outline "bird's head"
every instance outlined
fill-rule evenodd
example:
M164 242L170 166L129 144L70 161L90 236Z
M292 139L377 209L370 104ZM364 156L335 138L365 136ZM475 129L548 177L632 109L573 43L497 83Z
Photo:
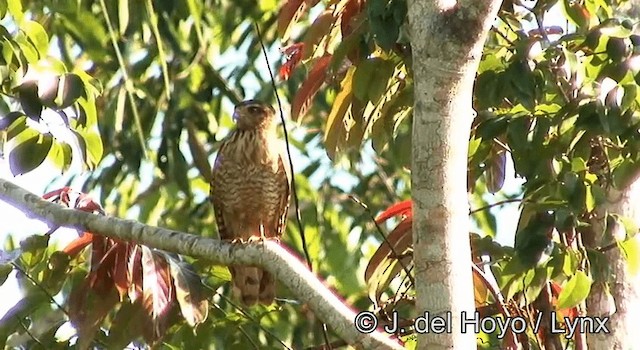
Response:
M233 118L236 122L238 129L242 130L269 129L275 127L276 124L275 111L273 107L258 100L246 100L235 106Z

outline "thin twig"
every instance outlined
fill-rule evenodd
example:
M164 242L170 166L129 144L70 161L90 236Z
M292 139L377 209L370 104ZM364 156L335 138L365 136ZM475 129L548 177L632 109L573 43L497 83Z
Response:
M118 45L114 29L111 23L104 0L100 0L101 9L108 29L110 38L121 70L122 70L123 77L125 84L125 90L130 103L137 131L137 133L145 158L148 158L148 151L145 142L140 118L133 94L133 84L128 74L123 56Z
M56 305L67 317L70 317L66 309L55 300L53 295L48 291L37 281L33 278L23 269L17 264L13 262L11 262L11 264L15 269L19 271L47 296L52 303Z
M169 75L167 63L166 54L164 50L164 46L158 28L158 18L156 14L151 0L147 0L145 3L149 17L152 32L156 40L158 51L158 56L160 63L161 68L163 75L163 80L165 87L166 95L169 100L171 97Z
M286 344L272 332L261 325L260 322L242 308L233 302L228 298L221 294L217 294L233 307L241 313L248 319L257 324L260 328L262 330L267 334L278 341L285 349L291 350L293 349Z
M309 268L312 272L312 265L309 253L308 252L306 240L300 214L299 205L299 201L297 195L295 179L288 134L281 101L277 92L277 88L274 77L264 44L262 38L262 34L256 21L255 26L259 38L263 53L270 76L272 85L279 109L280 113L280 117L282 122L286 147L290 169L291 169L292 193L296 210L296 218L301 237L302 245L305 256Z
M253 339L251 337L245 330L242 326L238 325L238 328L240 331L247 339L253 346L254 349L259 349L259 345L255 343ZM222 312L225 317L228 318L228 313L218 305L212 302L212 306L219 310L221 312Z
M499 206L510 203L519 202L523 202L527 200L517 198L515 199L508 199L496 202L476 209L472 210L469 211L469 215L471 215L481 211L487 210L492 208L493 207Z
M373 214L367 205L353 195L348 195L354 202L362 207L369 216L369 217L374 224L379 234L382 238L387 246L389 247L393 255L397 258L399 263L410 280L415 287L415 281L411 275L410 271L407 266L403 263L401 258L398 258L399 254L396 251L394 247L388 240L381 227L377 223Z
M297 194L293 164L285 118L284 117L282 103L278 94L274 76L267 54L263 39L258 23L255 21L255 27L271 80L271 82L279 109L281 122L283 127L285 143L289 164L291 171L291 180L292 194L294 202L297 222L300 234L302 247L309 270L313 272L313 267L308 249L299 207L299 200ZM322 333L327 346L330 350L331 348L328 337L327 326L323 321L321 324Z
M31 339L37 343L44 349L46 348L37 337L36 337L29 331L27 326L26 326L21 318L16 317L18 322L21 327Z

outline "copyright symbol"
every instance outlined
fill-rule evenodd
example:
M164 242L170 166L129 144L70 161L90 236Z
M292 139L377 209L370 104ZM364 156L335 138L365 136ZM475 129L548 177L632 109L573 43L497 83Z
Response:
M354 321L354 326L360 333L367 334L372 332L376 329L378 325L378 321L374 313L370 311L364 311L357 314Z

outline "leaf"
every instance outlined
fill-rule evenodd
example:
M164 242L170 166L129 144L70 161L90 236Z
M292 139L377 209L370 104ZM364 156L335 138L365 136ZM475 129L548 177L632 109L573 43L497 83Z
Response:
M388 263L379 265L383 268L378 268L368 281L367 279L368 289L370 299L379 303L380 303L380 297L390 283L403 269L402 265L409 267L412 262L412 256L405 256L400 259L389 259Z
M86 158L84 160L89 169L94 169L100 161L101 161L104 149L99 133L89 131L91 132L79 132L86 146Z
M525 290L524 290L526 301L530 303L534 302L537 298L542 290L547 284L553 271L553 267L549 266L543 266L527 271L524 281Z
M118 3L118 19L119 31L120 35L124 35L126 31L129 24L129 5L130 1L128 0L119 0Z
M323 56L326 54L325 50L318 50L317 45L319 45L333 27L333 25L336 21L333 10L326 10L316 18L307 31L304 37L302 55L301 59L305 60L314 56L314 52L317 56Z
M127 348L127 345L137 338L142 335L145 322L147 321L144 315L144 311L140 301L133 303L122 303L111 323L111 327L109 328L107 349L123 349Z
M280 68L278 74L280 78L284 80L288 80L291 76L293 72L298 66L302 58L302 54L305 44L303 43L295 43L286 47L281 50L285 56L285 62Z
M46 289L51 295L55 295L59 293L63 285L66 281L69 270L69 264L72 258L64 252L56 251L51 254L48 261L47 267L43 274L42 287Z
M343 38L349 36L353 31L360 13L362 13L362 9L364 4L359 1L347 1L343 11L342 11L340 23L341 27L341 33Z
M501 190L504 184L505 179L506 163L506 151L500 146L499 146L494 142L492 146L492 151L489 158L487 162L487 169L485 173L486 179L487 190L491 193L496 193Z
M356 98L364 102L369 101L368 96L368 92L375 73L373 72L378 68L376 63L383 61L379 58L374 58L365 60L356 66L355 72L353 80L353 93Z
M567 18L571 20L578 28L585 29L589 29L589 25L591 17L591 15L587 9L578 2L574 1L567 0L563 0L561 6Z
M22 20L23 16L23 11L22 7L21 0L8 0L7 2L8 6L8 10L10 14L14 17L15 21L19 23Z
M9 164L11 172L14 176L24 174L31 171L40 165L47 156L53 142L53 137L50 135L35 135L26 139L10 150L9 157Z
M387 220L392 217L400 215L401 216L412 216L412 200L406 200L394 204L386 209L376 217L375 221L379 224Z
M635 236L623 241L618 241L617 244L623 254L626 261L627 270L628 270L630 274L635 276L638 272L640 267L640 244L637 237Z
M76 347L79 349L87 349L93 341L96 332L108 314L118 302L118 297L114 290L104 296L97 293L88 286L89 282L86 278L83 282L74 285L68 299L69 319L77 331L78 339Z
M355 70L355 67L350 67L341 84L340 90L339 92L334 100L331 111L326 123L324 135L324 141L327 154L331 160L335 160L335 155L345 140L346 138L346 131L344 121L351 107L352 101L352 82Z
M82 236L75 239L66 246L63 250L63 252L74 258L87 246L92 243L93 239L93 235L91 233L85 232Z
M277 30L278 34L283 42L287 41L289 37L291 27L302 17L306 11L308 7L304 0L287 0L281 9L278 17Z
M37 50L40 57L44 57L47 55L49 44L49 38L47 34L42 25L34 21L27 20L20 23L20 27L24 32L31 42L36 50Z
M0 118L0 130L4 130L7 129L17 120L23 121L26 117L23 113L19 112L11 112L7 114ZM8 139L12 138L12 136L8 134Z
M307 77L296 94L293 100L291 110L291 117L293 121L298 122L302 116L304 116L314 97L323 84L327 73L327 69L332 57L331 55L326 55L316 60Z
M13 270L13 266L7 263L0 263L0 287L4 284L7 279L9 275ZM1 250L0 253L4 253Z
M412 236L412 219L409 218L402 221L396 226L388 236L386 241L381 242L379 247L370 260L365 271L364 279L368 282L385 260L397 260L398 258L392 254L394 250L398 255L401 255L413 245ZM390 247L389 244L393 247L393 251Z
M78 98L82 97L86 97L85 87L83 80L77 75L72 73L60 76L60 87L57 95L54 102L60 108L65 108L71 106Z
M164 332L167 322L167 317L172 305L171 304L174 298L173 284L171 283L169 267L166 260L159 254L154 253L151 249L145 246L141 246L142 254L141 262L142 266L142 272L143 296L142 300L143 306L147 314L151 318L153 329L153 339L158 339Z
M591 288L592 280L584 272L579 270L567 281L558 298L557 309L571 308L576 306L587 298Z
M211 170L212 168L208 160L207 152L197 138L196 133L197 132L196 127L193 122L187 119L186 124L188 139L188 143L190 151L196 167L200 173L200 174L207 182L211 182Z
M182 315L190 326L194 327L206 320L209 306L206 296L204 294L204 287L199 277L188 264L180 262L174 259L168 259L170 264L170 271L173 278L173 284L175 288L176 298L180 306Z

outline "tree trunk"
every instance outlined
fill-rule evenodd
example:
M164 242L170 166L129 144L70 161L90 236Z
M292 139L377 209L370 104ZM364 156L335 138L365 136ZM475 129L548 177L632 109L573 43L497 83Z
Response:
M587 311L589 316L608 317L607 327L610 333L587 334L587 344L589 348L594 350L603 349L631 349L636 347L635 332L637 332L637 317L640 313L640 274L631 275L626 266L626 261L618 248L610 250L606 253L612 276L612 283L607 291L603 285L594 285L587 301ZM623 192L611 193L608 197L617 199L601 210L619 214L628 217L634 221L636 225L640 225L640 209L635 203L640 196L640 178L636 178ZM637 19L640 12L640 0L632 0L616 8L616 16L626 16ZM616 227L616 230L623 230L623 227ZM636 236L637 241L640 237Z
M481 1L469 0L463 1L422 0L409 2L409 22L411 37L415 86L412 144L412 163L413 235L417 301L416 316L424 316L427 311L431 320L441 316L449 328L436 334L437 328L419 329L418 342L419 349L476 349L476 335L472 332L461 333L461 316L464 311L470 318L474 311L473 288L470 263L469 224L466 185L468 140L473 117L472 100L473 83L487 33L495 19L501 0Z
M587 334L587 343L589 348L595 350L602 349L623 350L636 348L638 327L637 318L640 313L640 274L631 274L627 268L627 261L617 247L606 252L607 260L611 270L611 281L608 292L602 284L594 284L590 296L587 300L587 311L589 316L608 317L607 327L610 333L603 333ZM614 199L605 208L601 208L600 213L606 211L628 217L640 226L640 208L637 204L637 198L640 198L640 178L636 178L623 192L610 193L609 197ZM623 225L616 225L613 237L620 237L625 234ZM602 241L602 236L595 239L596 245L600 245ZM640 238L637 234L633 239L637 240Z

